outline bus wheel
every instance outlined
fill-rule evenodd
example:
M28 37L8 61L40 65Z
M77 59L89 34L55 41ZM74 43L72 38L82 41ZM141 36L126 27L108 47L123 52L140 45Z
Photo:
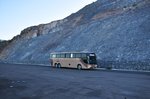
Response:
M61 68L61 64L59 62L57 65L57 68Z
M54 65L55 69L57 67L57 63L55 63Z
M78 71L79 70L83 69L82 68L82 67L79 63L77 66Z

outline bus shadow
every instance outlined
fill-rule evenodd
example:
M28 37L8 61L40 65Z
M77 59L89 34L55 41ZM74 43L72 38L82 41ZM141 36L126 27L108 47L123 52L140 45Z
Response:
M100 71L97 69L82 69L80 70L76 68L61 67L62 68L60 68L52 67L51 68L56 69L60 70L58 69L63 70L70 70L83 71Z

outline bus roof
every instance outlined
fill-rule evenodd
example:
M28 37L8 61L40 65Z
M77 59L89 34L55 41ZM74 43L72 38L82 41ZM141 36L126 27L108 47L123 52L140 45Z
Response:
M96 54L92 52L53 52L49 54L61 54L65 53L63 54L68 53L76 53L79 54L77 53L81 54L79 53L91 54L89 53Z

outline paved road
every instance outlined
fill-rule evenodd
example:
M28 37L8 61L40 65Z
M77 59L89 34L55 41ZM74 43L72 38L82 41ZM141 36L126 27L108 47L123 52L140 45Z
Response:
M38 66L22 65L0 64L0 99L150 99L150 73L125 72L110 71L98 70L87 70L65 69L60 69L48 67Z

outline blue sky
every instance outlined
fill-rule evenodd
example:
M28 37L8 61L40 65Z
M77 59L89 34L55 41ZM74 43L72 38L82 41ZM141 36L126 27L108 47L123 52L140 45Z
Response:
M68 16L72 13L75 13L86 5L95 1L97 0L0 0L0 39L5 40L11 39L12 38L16 35L20 34L21 30L22 30L30 26L36 25L44 23L48 23L52 21L62 19Z

